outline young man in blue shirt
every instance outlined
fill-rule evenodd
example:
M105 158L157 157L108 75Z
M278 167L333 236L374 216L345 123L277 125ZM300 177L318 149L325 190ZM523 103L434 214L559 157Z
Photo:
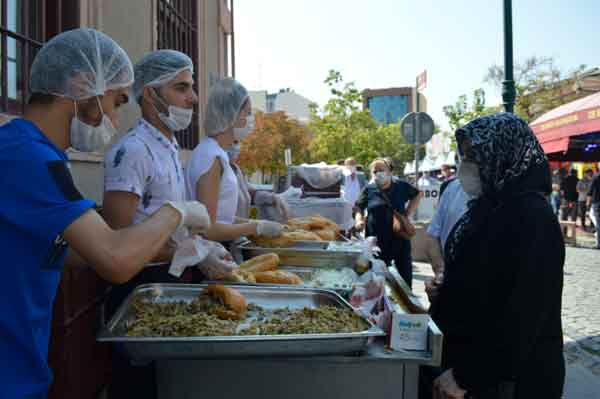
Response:
M86 263L108 281L122 283L135 276L169 239L172 233L181 225L197 229L207 229L209 220L205 207L196 202L173 202L166 204L144 222L136 226L118 231L112 230L96 212L92 201L84 199L73 184L65 149L70 146L81 151L95 151L106 145L115 131L118 108L128 101L128 92L133 80L133 68L125 52L110 37L91 29L76 29L57 36L43 47L32 64L30 80L31 97L22 119L15 119L0 128L0 187L0 238L4 260L0 290L3 294L0 310L0 395L4 398L45 398L52 377L47 362L52 306L64 263Z

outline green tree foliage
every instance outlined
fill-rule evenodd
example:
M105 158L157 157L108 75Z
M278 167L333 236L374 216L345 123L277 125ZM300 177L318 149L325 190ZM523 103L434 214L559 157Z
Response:
M500 111L500 107L486 107L485 92L482 88L474 90L472 97L472 101L469 103L468 95L461 95L459 97L454 105L448 105L443 107L443 111L447 118L451 129L455 130L476 118L494 113Z
M579 77L586 67L583 65L571 72L565 73L556 66L553 57L534 57L526 58L523 62L515 64L515 84L516 90L515 113L527 121L530 122L550 110L580 97L577 88ZM504 67L496 65L491 65L483 81L491 84L500 90L504 76Z
M309 128L315 135L310 147L312 162L321 162L334 163L348 157L354 157L360 165L368 165L374 158L388 156L393 158L397 167L403 167L404 163L413 159L413 146L406 144L400 132L398 124L382 125L375 121L368 110L362 108L362 95L353 82L345 83L340 72L331 69L327 78L324 83L330 88L331 98L323 108L312 107Z

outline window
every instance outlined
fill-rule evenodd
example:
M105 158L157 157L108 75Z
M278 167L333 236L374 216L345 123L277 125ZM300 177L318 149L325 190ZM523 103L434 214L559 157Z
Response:
M187 54L197 67L198 63L197 1L185 0L158 0L157 4L158 8L157 16L158 40L157 47L160 49L173 49ZM198 117L192 119L192 123L190 127L184 131L176 132L176 137L182 148L188 149L192 149L197 145L199 137ZM195 89L198 93L198 83L199 77L195 77ZM198 115L198 104L194 109L195 114Z
M12 114L22 114L29 94L29 71L32 61L45 40L65 30L79 26L79 9L77 0L0 0L0 111Z

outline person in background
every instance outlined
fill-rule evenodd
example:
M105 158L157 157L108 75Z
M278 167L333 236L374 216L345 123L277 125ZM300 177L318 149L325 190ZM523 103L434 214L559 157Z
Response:
M48 366L48 351L53 304L64 267L92 267L99 276L112 283L124 283L136 275L166 244L176 229L186 227L202 230L209 227L209 219L205 207L197 202L172 201L164 204L139 225L119 230L112 229L94 209L94 202L83 197L74 184L65 150L69 147L82 152L102 151L117 131L119 107L128 102L129 91L134 79L133 67L128 56L116 42L101 32L91 29L75 29L57 35L43 45L31 64L29 85L31 94L22 118L14 119L0 128L0 184L3 188L0 198L0 241L5 262L0 287L4 299L0 303L0 378L1 396L7 398L45 398L52 380L52 373Z
M218 81L212 86L206 108L204 126L205 136L193 151L187 164L185 172L187 198L201 201L206 206L211 218L212 226L205 234L208 239L220 242L226 247L230 247L233 240L252 235L275 237L281 235L283 228L282 224L261 220L237 220L239 193L239 183L229 161L229 158L225 150L233 146L235 141L240 141L252 131L254 121L251 111L250 99L246 88L233 79L227 78Z
M540 398L557 399L562 398L565 373L561 319L561 306L565 253L564 241L559 224L546 198L551 186L549 166L543 150L526 122L511 113L500 113L475 119L456 131L457 143L462 159L458 177L464 190L472 198L467 211L456 224L445 245L444 258L444 281L430 310L431 316L444 334L444 345L440 373L431 384L423 384L442 398L489 398L508 397L518 399ZM422 382L428 380L424 369ZM426 397L427 391L419 389L420 393Z
M422 177L419 178L418 183L419 187L428 187L440 184L438 180L431 176L430 172L424 172L422 176Z
M344 181L343 185L342 198L347 202L354 208L362 190L361 184L357 175L357 161L353 158L347 158L344 163L345 168L343 173L344 175ZM357 211L353 210L353 215Z
M552 184L552 192L550 195L550 203L552 207L553 211L558 219L559 215L561 207L561 198L560 185L558 184Z
M565 177L562 181L561 186L561 192L563 200L563 207L562 211L561 220L566 221L570 217L571 221L576 222L577 218L577 211L579 195L577 191L577 187L579 180L577 176L577 170L571 169L569 176Z
M445 182L455 178L453 171L451 166L447 164L443 164L441 167L441 173L440 182Z
M418 206L420 200L419 191L413 186L401 180L392 179L390 168L387 162L383 159L376 159L369 165L373 181L366 185L356 204L357 210L355 217L355 227L357 231L366 230L366 236L376 236L377 244L381 250L381 258L389 265L394 262L400 274L410 287L412 283L412 269L411 246L410 240L397 237L393 232L393 211L388 204L388 199L390 204L396 211L409 217L413 215ZM365 210L368 214L365 221Z
M470 197L463 189L459 179L451 179L448 184L440 199L439 203L433 218L427 229L425 238L426 242L425 246L428 257L434 273L434 277L425 283L426 292L429 298L430 302L434 301L437 294L437 290L443 281L444 265L443 255L446 242L455 225L467 210Z
M593 170L587 169L584 174L583 179L579 181L577 185L578 199L578 212L580 216L581 220L581 224L583 231L587 230L586 222L587 212L588 211L587 204L587 196L590 190L593 177Z
M600 174L597 174L593 179L590 189L587 196L587 205L591 213L592 213L595 226L596 248L600 250L600 230L599 226L600 220Z
M250 208L252 205L261 206L271 206L277 209L278 213L281 217L281 222L286 222L289 217L289 206L285 200L279 195L272 192L261 190L256 190L248 181L244 173L238 163L241 150L241 144L239 140L234 140L234 144L230 147L226 149L230 164L235 173L237 179L239 191L236 218L247 220L250 218Z

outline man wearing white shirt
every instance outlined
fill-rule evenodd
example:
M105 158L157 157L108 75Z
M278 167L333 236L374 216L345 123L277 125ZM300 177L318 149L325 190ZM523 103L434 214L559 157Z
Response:
M427 230L426 239L426 249L434 274L434 278L426 283L426 291L431 300L435 298L437 292L437 288L443 280L444 266L444 258L443 254L446 241L450 235L455 225L467 210L467 204L470 199L468 194L464 191L460 183L459 179L454 179L448 183L441 197L435 214Z
M353 208L360 195L362 188L359 179L357 175L357 164L355 158L347 158L344 163L345 168L343 173L344 175L344 181L342 194L342 198L346 201L351 204Z

